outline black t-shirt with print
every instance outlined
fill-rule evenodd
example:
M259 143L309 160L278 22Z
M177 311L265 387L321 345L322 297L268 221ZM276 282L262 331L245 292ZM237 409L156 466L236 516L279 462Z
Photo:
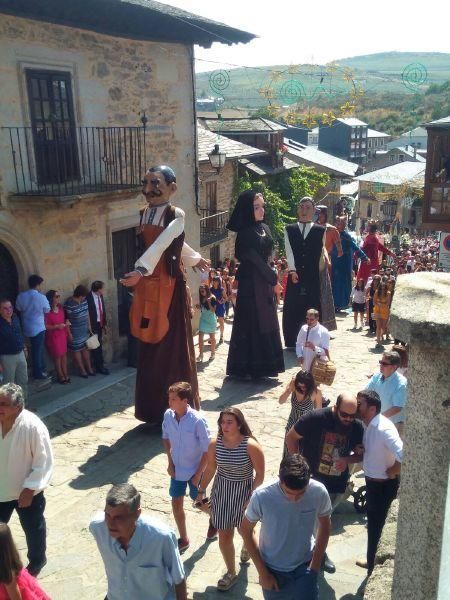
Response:
M313 411L301 417L294 426L295 430L302 438L299 443L299 450L308 462L313 477L324 484L329 493L341 493L345 492L349 474L348 467L344 472L340 473L334 469L333 458L349 456L355 446L362 443L363 435L363 424L359 421L355 420L348 428L342 425L338 418L333 412L333 408L326 408Z

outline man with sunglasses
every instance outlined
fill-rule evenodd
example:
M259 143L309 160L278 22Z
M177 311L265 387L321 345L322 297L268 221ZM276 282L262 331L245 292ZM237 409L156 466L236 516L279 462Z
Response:
M185 212L179 208L171 205L170 199L177 190L175 171L166 164L149 168L142 181L142 192L148 204L142 212L137 236L143 252L136 262L134 270L124 275L120 281L126 288L133 288L133 300L130 312L130 327L132 335L139 340L135 403L135 417L142 421L161 424L166 408L168 387L175 381L188 381L192 387L192 406L198 409L200 405L191 322L190 308L184 268L196 267L203 271L208 267L207 262L184 242Z
M357 402L356 397L348 393L343 393L338 396L334 406L319 410L315 410L301 417L288 433L286 437L286 442L289 453L301 452L310 466L312 477L324 484L330 496L333 511L343 498L345 493L350 475L349 465L362 461L362 453L363 427L360 421L356 420L357 412ZM335 572L335 566L325 553L322 565L324 570L331 573Z
M366 389L373 390L379 395L381 402L381 414L389 419L396 427L402 439L404 432L404 408L406 403L407 381L405 377L397 371L401 363L401 359L399 353L395 351L383 352L381 360L379 362L380 368L380 372L373 375L368 384Z

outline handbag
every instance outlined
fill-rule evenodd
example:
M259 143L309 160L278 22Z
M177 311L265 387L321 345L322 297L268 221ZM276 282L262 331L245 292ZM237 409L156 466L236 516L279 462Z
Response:
M98 338L98 334L92 334L86 341L86 346L89 350L93 350L97 349L100 345L99 339Z
M330 360L326 361L322 361L317 356L313 361L310 370L316 384L332 385L335 377L336 371L336 366L334 362Z

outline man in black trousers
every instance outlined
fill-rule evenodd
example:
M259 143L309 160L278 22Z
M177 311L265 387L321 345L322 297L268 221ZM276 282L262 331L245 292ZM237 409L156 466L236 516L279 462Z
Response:
M295 347L297 336L301 326L306 322L306 313L309 308L313 307L321 313L320 290L320 276L319 265L322 252L325 228L312 222L315 209L314 201L310 197L306 196L300 200L298 207L298 222L288 225L285 229L285 248L289 271L283 310L283 334L286 347Z
M103 296L104 284L102 281L96 280L91 285L91 291L88 295L87 298L91 328L93 333L98 335L99 343L100 343L99 347L91 351L92 361L96 372L106 375L109 375L109 370L105 367L104 363L102 341L103 333L106 329L106 322L107 324L105 305Z

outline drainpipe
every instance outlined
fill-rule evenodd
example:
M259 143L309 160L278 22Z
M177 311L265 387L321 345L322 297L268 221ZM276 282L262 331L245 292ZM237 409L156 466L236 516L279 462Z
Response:
M194 162L194 183L195 205L196 214L200 216L199 201L199 173L197 156L198 158L198 142L196 118L196 92L195 77L194 54L194 47L190 45L189 51L191 70L192 91L193 113L193 122L194 156L193 158Z

